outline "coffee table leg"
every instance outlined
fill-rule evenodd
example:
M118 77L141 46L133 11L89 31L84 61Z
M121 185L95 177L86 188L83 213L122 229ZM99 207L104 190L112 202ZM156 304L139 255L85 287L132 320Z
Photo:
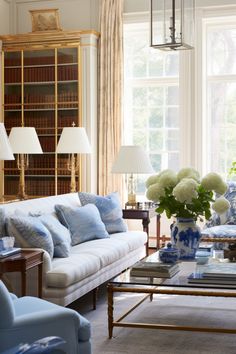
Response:
M107 287L108 295L108 327L109 339L113 338L112 337L113 331L113 286L110 284L109 283Z

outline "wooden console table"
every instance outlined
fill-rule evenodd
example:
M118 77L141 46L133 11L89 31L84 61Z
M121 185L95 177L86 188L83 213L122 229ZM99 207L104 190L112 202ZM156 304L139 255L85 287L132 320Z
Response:
M16 254L0 259L0 279L4 273L11 272L21 272L21 292L22 296L26 296L26 275L28 270L38 265L38 295L41 299L42 295L42 275L43 255L43 251L39 250L31 250L23 249L22 251Z
M142 219L143 231L147 233L148 237L148 241L149 241L149 227L150 220L152 217L156 217L156 247L154 248L158 249L159 248L160 240L160 215L155 212L155 208L147 208L143 209L123 209L123 218L126 219ZM147 242L146 246L147 248L147 255L148 253L148 249L149 245L147 244L150 242Z

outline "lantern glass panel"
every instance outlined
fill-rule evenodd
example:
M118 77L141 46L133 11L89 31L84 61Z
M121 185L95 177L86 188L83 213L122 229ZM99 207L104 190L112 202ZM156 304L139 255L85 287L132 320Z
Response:
M194 8L194 0L151 0L151 46L154 47L165 50L187 49L191 49L193 45L194 29L194 15L195 17Z

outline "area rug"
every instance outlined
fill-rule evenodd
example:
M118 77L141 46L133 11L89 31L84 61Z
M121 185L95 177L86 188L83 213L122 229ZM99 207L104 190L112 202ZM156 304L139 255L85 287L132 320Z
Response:
M72 308L76 309L90 321L92 326L92 342L93 354L184 354L236 354L236 334L220 334L196 332L160 330L148 329L124 328L114 328L113 333L114 337L108 340L107 319L107 310L106 287L101 287L96 310L92 310L92 298L89 294L72 305ZM169 295L155 295L152 302L147 300L126 318L135 322L144 322L185 325L188 326L211 326L227 328L236 328L236 299L231 298L198 297ZM140 297L138 294L123 294L119 293L115 298L115 316L120 316L126 311L127 307L137 302Z

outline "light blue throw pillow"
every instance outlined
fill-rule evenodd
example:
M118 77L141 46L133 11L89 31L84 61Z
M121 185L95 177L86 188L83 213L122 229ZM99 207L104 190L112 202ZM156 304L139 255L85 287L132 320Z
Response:
M54 247L54 257L64 258L69 256L71 247L71 238L69 230L64 226L61 224L59 220L55 216L48 214L44 214L38 217L38 218L42 223L49 231L51 235L53 241Z
M106 196L101 196L89 193L79 192L79 198L82 205L87 205L85 204L91 203L95 205L98 209L102 220L105 225L107 232L111 234L114 233L127 231L127 226L122 217L123 214L119 197L117 192L112 193Z
M102 221L98 210L95 205L89 204L83 207L72 208L67 206L61 205L55 205L55 208L58 218L61 222L64 225L68 228L71 234L72 245L74 245L95 239L100 239L109 237L107 232L105 226Z
M41 248L47 251L52 259L54 251L54 249L52 238L50 233L48 230L39 219L34 217L28 216L12 216L6 219L8 235L14 236L16 241L16 245L20 247L26 247Z

